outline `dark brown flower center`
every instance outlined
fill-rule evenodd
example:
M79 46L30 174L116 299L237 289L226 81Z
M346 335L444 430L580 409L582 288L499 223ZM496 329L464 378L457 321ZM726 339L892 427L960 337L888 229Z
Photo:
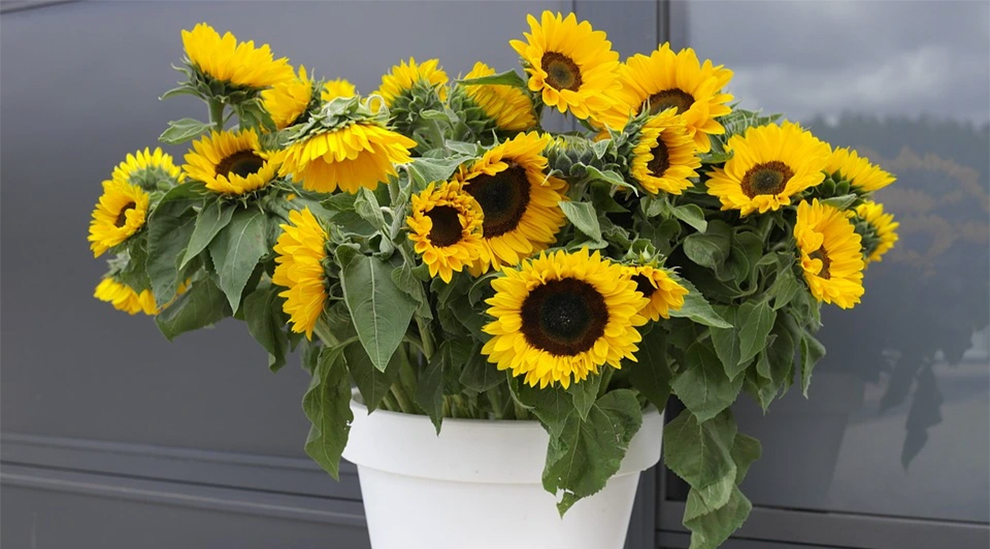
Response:
M572 91L576 91L580 88L582 81L580 69L572 59L557 52L545 52L541 60L541 66L547 74L545 81L551 86L559 90L567 89Z
M694 103L695 99L692 95L677 88L672 88L652 94L642 106L644 108L648 102L651 114L655 114L673 107L677 108L677 114L682 114L688 110Z
M265 160L251 151L240 151L221 160L216 167L216 175L228 176L234 174L242 177L246 177L257 172L264 166Z
M809 258L821 260L823 266L817 276L826 280L830 279L830 259L823 245L819 249L809 254Z
M637 274L632 277L632 280L637 284L636 290L648 298L658 290L651 282L649 278L641 274Z
M657 145L651 149L651 153L654 158L648 162L647 167L651 175L655 177L662 177L663 175L670 166L669 154L665 143L659 138Z
M741 185L743 193L752 198L758 195L771 195L783 192L788 181L794 176L794 172L785 164L779 161L772 161L758 164L749 169L743 177Z
M446 247L455 244L461 240L462 234L462 229L457 209L451 206L445 205L435 207L426 214L432 221L432 228L429 234L430 242L437 247Z
M488 238L499 236L515 229L526 210L530 200L530 189L525 169L511 162L507 169L491 176L483 174L472 180L464 189L480 204L484 216L483 225L483 237Z
M604 297L589 283L573 278L565 278L547 282L531 291L523 303L521 311L523 336L530 345L556 356L573 356L591 349L595 343L604 333L609 317Z
M126 211L132 210L136 208L136 202L130 202L121 209L119 213L115 222L115 226L119 228L124 226L126 223Z

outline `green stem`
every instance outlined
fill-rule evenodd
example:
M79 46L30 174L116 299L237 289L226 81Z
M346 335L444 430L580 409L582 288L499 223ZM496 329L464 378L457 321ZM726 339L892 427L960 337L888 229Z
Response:
M498 420L503 419L505 404L502 399L502 396L500 392L500 387L495 387L485 392L485 394L491 405L493 411L494 419Z
M598 393L597 397L600 398L607 392L609 384L615 371L612 367L606 367L602 373L602 379Z
M339 346L340 342L330 331L329 328L322 319L319 319L314 327L314 331L326 346Z
M399 411L410 414L414 413L413 405L410 399L402 385L394 383L390 389L392 394L395 398Z
M224 105L222 101L218 99L210 99L208 103L211 123L213 124L217 132L223 131L224 127Z
M416 319L421 338L423 353L426 359L429 360L433 356L435 349L433 339L430 331L428 322L425 322L423 318L417 315Z

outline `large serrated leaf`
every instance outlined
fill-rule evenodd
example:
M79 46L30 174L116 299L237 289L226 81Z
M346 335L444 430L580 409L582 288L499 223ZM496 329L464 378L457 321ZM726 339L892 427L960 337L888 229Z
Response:
M267 243L267 226L265 214L257 210L240 210L234 214L229 224L219 232L209 245L210 255L217 273L220 287L224 292L232 309L236 313L240 306L241 297L247 283L261 258L268 252Z
M176 121L171 121L168 123L169 127L160 135L159 140L164 143L174 145L183 143L196 137L210 130L214 125L189 118L184 118Z
M666 352L666 333L658 324L647 334L643 338L636 355L638 362L627 362L623 364L623 370L628 371L629 381L645 398L659 410L664 410L671 391L670 384L673 378L673 373L667 359Z
M304 447L307 454L335 479L339 479L339 466L341 455L346 444L353 415L350 406L350 387L347 376L346 362L341 348L323 348L313 369L313 376L308 389L303 398L302 406L305 413L311 422L311 428Z
M728 323L715 312L701 293L690 281L675 275L673 279L690 291L685 297L684 305L678 310L671 309L669 313L671 317L680 318L687 318L697 323L709 326L721 328L731 328L732 324Z
M236 208L233 204L218 198L203 207L196 219L195 226L185 253L180 263L180 268L184 267L189 261L208 247L218 233L229 224Z
M718 415L735 401L742 387L743 376L738 376L734 379L728 379L723 366L712 348L707 343L697 342L690 347L685 354L681 369L672 384L672 389L688 409L702 422L706 421Z
M569 221L581 232L596 242L602 241L602 236L597 213L591 203L562 201L558 204Z
M171 341L180 334L212 325L232 314L222 292L209 278L194 282L191 288L162 311L155 319L156 324L164 336Z
M397 287L391 276L393 265L374 257L360 255L350 259L341 272L341 282L345 300L359 338L375 367L383 371L400 343L408 327L417 304L408 294Z
M740 361L745 362L750 360L765 347L767 337L773 327L777 314L764 299L758 302L747 301L738 308L735 318L740 340Z
M379 405L384 397L389 393L392 385L398 376L402 361L401 353L395 353L384 371L378 370L371 361L363 347L359 344L350 344L343 350L348 365L348 369L360 392L363 401L367 408L369 413L373 412Z
M730 410L726 410L708 421L700 422L689 410L685 410L664 427L664 461L667 467L691 486L704 487L719 482L727 475L736 471L736 466L731 453L737 431L737 427Z
M289 342L285 329L287 318L283 311L283 298L277 296L283 289L275 286L265 285L258 288L244 299L244 316L250 333L254 338L268 353L268 366L273 372L277 371L285 365Z

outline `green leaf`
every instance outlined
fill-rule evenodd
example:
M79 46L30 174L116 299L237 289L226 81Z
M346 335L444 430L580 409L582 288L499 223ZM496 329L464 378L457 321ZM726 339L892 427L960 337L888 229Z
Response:
M308 389L303 398L302 406L305 413L311 422L311 428L305 444L305 452L335 479L339 479L339 465L342 452L346 444L353 415L349 405L351 393L347 375L346 363L341 348L324 348L320 354Z
M362 255L353 258L341 271L341 280L345 301L350 312L359 338L376 368L384 371L393 354L403 338L418 304L396 285L391 276L392 266L377 258Z
M728 235L711 231L704 234L697 233L687 236L683 243L683 250L689 259L700 266L715 270L720 270L729 256L731 248L731 240Z
M582 421L586 420L591 408L597 399L602 380L602 373L597 374L589 374L585 380L572 383L568 388L567 392L571 398L573 403L573 407Z
M780 310L794 299L802 289L801 284L799 283L792 267L793 263L780 266L774 283L769 289L767 293L774 298L774 310Z
M388 226L384 218L381 208L375 195L372 191L362 186L357 193L357 197L354 203L354 209L359 216L378 230L387 230Z
M710 332L714 350L721 361L728 377L734 379L747 368L749 362L743 363L741 359L738 322L736 320L736 313L737 307L731 306L713 306L714 311L733 325L728 328L719 328L711 327Z
M414 399L417 405L421 407L431 419L439 436L441 430L442 420L443 391L444 387L443 382L447 350L442 345L440 350L431 357L427 366L420 374Z
M671 391L670 383L673 377L673 373L668 362L666 354L666 332L659 326L654 326L652 330L644 336L636 356L639 361L634 363L627 361L623 366L623 370L628 370L629 380L633 387L646 397L649 402L659 410L664 410Z
M618 187L629 189L633 191L637 196L639 193L638 189L624 180L621 174L615 171L610 170L602 171L593 166L587 165L585 167L589 181L604 181Z
M541 389L530 386L516 377L509 377L509 385L515 399L526 408L532 411L542 422L550 434L551 438L560 437L569 418L574 415L574 403L563 388L557 385L551 385Z
M213 325L232 313L222 293L211 280L207 278L193 283L191 288L155 317L156 324L164 336L170 341L179 335L183 333Z
M581 421L577 414L570 414L559 436L551 436L543 478L543 483L546 490L552 493L563 491L563 498L558 504L558 509L562 516L578 499L595 494L604 487L608 479L617 472L631 440L642 425L642 414L634 392L627 389L618 389L608 393L596 401L590 410L586 421Z
M177 121L170 121L167 129L159 136L159 141L168 144L174 145L183 143L209 131L214 125L189 118L184 118Z
M735 483L741 484L748 472L750 465L761 457L762 453L762 444L755 438L741 433L737 433L734 439L731 454L733 460L737 468Z
M721 328L731 328L732 324L728 323L716 313L698 289L688 280L674 274L672 278L687 289L689 292L685 297L685 302L681 309L677 310L670 309L670 316L676 318L687 318L697 323L712 327Z
M219 285L227 297L232 309L236 313L240 305L241 297L247 283L259 261L268 251L266 234L267 230L266 215L259 210L240 210L234 214L229 224L219 232L209 245L209 249L219 280Z
M756 303L749 301L742 304L737 311L735 324L739 327L740 349L740 361L745 362L750 360L765 347L767 337L773 327L776 317L776 313L764 299Z
M283 310L284 299L278 296L282 288L265 284L248 295L244 301L244 314L249 332L254 338L268 353L268 365L271 371L275 372L285 365L288 348L288 337L285 331L287 318Z
M414 159L408 166L408 171L420 188L424 188L431 183L447 181L460 164L470 159L472 157L458 156L444 158L435 158L419 157Z
M179 282L179 274L178 261L183 255L193 231L196 218L194 213L181 212L177 215L170 215L166 210L159 210L154 213L149 221L148 238L148 253L147 270L157 305L161 307L175 298Z
M860 198L855 194L847 194L845 195L833 197L822 200L822 203L832 206L840 210L846 210Z
M700 233L705 233L707 229L708 224L705 218L704 211L698 206L694 204L684 204L672 208L671 213L677 218L695 229Z
M581 202L559 201L559 205L565 215L577 229L590 238L597 242L602 241L602 236L597 214L592 204Z
M473 352L461 372L459 378L460 382L468 389L480 393L487 391L501 384L506 380L505 373L498 370L495 364L487 362L485 354L483 356L479 351ZM480 345L476 345L476 349L480 350Z
M685 523L703 515L711 513L727 504L731 497L732 491L736 489L736 471L732 471L718 481L701 488L691 488L687 498L683 519Z
M684 526L692 531L691 541L689 549L717 549L734 532L744 523L752 509L752 504L737 487L733 486L728 502L720 508L712 512L684 521Z
M487 76L458 80L457 82L463 86L486 85L506 85L516 87L522 89L527 89L527 84L514 69L509 71Z
M721 481L727 476L736 472L736 465L732 458L731 452L737 431L736 423L729 409L707 421L701 423L689 410L685 410L664 427L664 462L668 468L693 487L705 487Z
M826 348L815 338L809 333L805 332L800 342L801 356L801 378L803 395L807 397L812 375L812 371L816 363L826 355Z
M179 266L181 270L189 261L208 247L218 233L229 224L236 208L233 204L228 203L219 198L204 206L197 217L192 235L187 249Z
M733 381L728 378L721 362L711 347L705 343L697 342L690 347L685 354L681 370L672 382L672 389L689 410L701 421L706 421L718 415L735 401L742 387L743 376L737 376Z
M348 369L357 386L369 413L374 411L389 392L398 375L403 358L400 353L395 353L384 371L378 370L374 365L361 345L350 344L343 351L348 365Z
M789 331L779 319L774 327L772 334L768 338L766 347L760 354L757 363L757 374L770 382L760 384L758 397L761 405L765 411L779 392L781 388L788 384L793 375L793 370L795 350L795 343Z

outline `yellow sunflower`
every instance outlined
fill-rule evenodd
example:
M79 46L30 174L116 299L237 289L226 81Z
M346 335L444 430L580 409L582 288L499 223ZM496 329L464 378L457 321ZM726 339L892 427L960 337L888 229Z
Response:
M714 66L710 60L700 63L693 49L687 48L675 53L666 42L649 56L638 54L628 59L618 70L618 80L622 83L616 96L615 107L601 116L599 120L615 130L621 130L632 116L647 108L656 113L674 107L682 117L689 133L694 139L700 152L708 152L711 146L709 135L725 133L724 127L714 119L729 114L732 109L727 105L734 97L721 91L732 78L733 72L721 66Z
M573 13L564 18L561 14L544 11L539 22L532 15L526 16L531 31L524 34L526 41L513 40L509 43L523 59L526 71L529 75L528 86L531 91L540 93L543 101L548 106L555 107L562 113L569 111L580 119L594 117L612 107L612 96L620 86L615 74L619 66L619 55L611 49L611 44L603 31L595 31L587 21L578 22Z
M277 129L282 129L304 121L299 119L307 110L312 98L313 82L307 74L306 68L300 65L298 77L281 81L276 83L271 88L260 92L264 109L271 115Z
M678 195L694 184L689 179L698 176L696 171L701 165L700 160L696 153L696 145L675 109L671 108L650 117L640 131L634 148L630 172L633 177L648 193L656 195L661 191Z
M326 243L329 236L308 208L301 211L294 210L289 213L289 224L280 225L283 231L274 247L276 267L272 279L272 283L288 288L278 295L286 299L282 309L290 316L293 332L306 334L307 339L312 339L312 333L319 317L323 311L327 299L326 278L323 262L327 259Z
M582 380L605 364L620 368L622 359L636 360L634 355L641 337L636 328L647 321L640 313L648 301L636 288L636 283L623 274L623 267L584 249L572 254L560 251L525 261L518 269L505 269L506 276L491 281L496 294L485 302L491 305L487 313L496 319L485 326L484 331L493 336L482 348L482 353L501 370L511 369L514 376L524 375L525 382L532 386L560 383L564 387Z
M556 240L556 235L565 222L565 217L558 204L565 196L567 185L563 180L546 175L548 160L541 154L553 138L532 132L519 135L487 151L482 158L468 167L462 166L454 178L463 184L463 189L477 201L483 212L483 243L478 262L471 272L476 275L491 268L500 269L503 264L516 265L523 259L545 249Z
M196 25L192 31L182 31L182 38L186 54L191 64L204 74L217 80L239 86L258 89L270 87L280 82L293 79L294 73L286 58L275 60L267 43L256 49L253 41L239 42L229 31L221 37L218 32L206 23L201 23Z
M284 176L291 173L296 181L300 181L305 189L325 193L332 192L339 188L350 193L356 193L360 187L375 189L378 185L397 173L394 165L411 162L410 150L416 146L416 142L402 135L371 122L357 122L337 129L315 134L290 146L276 154L276 159L282 163L280 174Z
M205 183L207 188L215 192L227 195L241 195L262 188L275 178L278 165L270 158L270 154L262 150L257 135L253 129L238 131L211 132L211 136L205 136L193 143L193 151L185 155L186 164L183 169L193 179Z
M896 230L900 224L894 221L894 215L884 212L884 205L870 201L866 201L856 208L856 215L867 222L872 227L878 241L875 248L867 258L866 262L879 262L884 254L892 248L899 238Z
M679 310L684 304L684 297L690 292L678 283L663 269L647 265L625 267L625 274L636 283L636 290L644 295L648 300L639 313L653 321L657 321L660 317L668 319L670 310Z
M538 122L533 104L529 96L519 88L507 85L482 85L465 85L465 93L485 114L489 119L493 120L498 129L508 132L516 132L529 130L537 126ZM495 74L495 70L481 62L477 62L465 78L469 79L478 78Z
M383 98L389 108L393 107L399 97L410 92L415 85L422 84L436 88L441 100L446 100L446 85L448 81L447 75L439 65L439 60L431 59L417 65L413 57L407 63L401 60L400 65L393 66L390 72L382 77L381 87L374 93Z
M819 140L796 124L785 121L780 127L776 124L749 128L743 136L735 135L728 140L727 148L734 156L726 162L724 169L716 168L707 183L708 193L718 197L722 204L722 210L738 209L744 216L756 211L763 213L791 204L790 197L822 182L825 176L823 170L830 151L829 145Z
M828 174L838 174L836 179L849 181L852 186L863 192L872 192L888 186L895 181L895 177L877 166L870 163L866 157L860 157L856 151L845 148L838 148L831 153L827 160L824 169Z
M327 102L339 97L352 97L358 94L356 88L351 82L344 79L335 79L324 83L321 93L321 100Z
M121 244L141 229L145 224L149 206L149 194L140 187L115 178L103 183L103 193L95 207L89 229L88 240L95 257L99 257L109 249Z
M114 169L112 177L115 180L139 186L147 190L155 190L161 182L166 182L168 186L180 183L185 179L179 167L175 166L172 157L157 147L152 152L149 147L127 155L125 160Z
M810 203L805 201L798 205L794 234L800 254L805 277L812 294L817 300L835 304L844 309L852 307L859 302L864 292L862 282L865 265L862 253L861 236L855 232L853 225L843 212L834 207L820 203L817 199Z
M433 278L439 273L444 282L450 282L453 272L459 272L478 259L482 247L481 238L483 215L479 205L470 195L463 193L459 183L445 183L437 187L432 183L422 192L412 197L412 215L405 219L411 231L409 237L414 243L415 252L420 253Z
M156 307L156 301L151 290L145 289L139 293L126 284L108 275L102 279L95 289L94 297L102 301L111 303L115 309L134 315L139 312L152 316L156 315L172 304L174 300L160 308ZM176 299L187 291L192 281L188 280L177 287Z

